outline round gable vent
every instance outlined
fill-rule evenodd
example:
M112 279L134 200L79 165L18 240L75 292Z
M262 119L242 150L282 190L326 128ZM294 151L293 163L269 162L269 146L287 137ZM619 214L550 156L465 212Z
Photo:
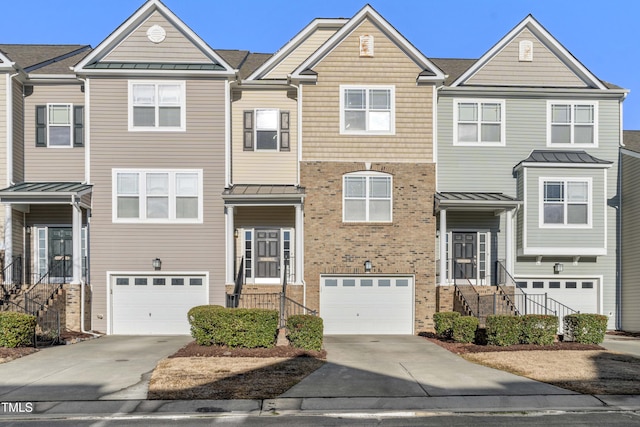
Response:
M159 25L153 25L148 29L146 33L147 37L151 42L156 43L160 43L165 40L166 36L166 31Z

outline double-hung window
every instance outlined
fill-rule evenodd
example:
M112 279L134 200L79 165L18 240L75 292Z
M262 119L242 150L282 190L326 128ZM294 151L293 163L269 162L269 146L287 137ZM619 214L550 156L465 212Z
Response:
M349 174L343 176L343 222L392 222L392 177L386 174L371 172L358 172Z
M284 111L276 109L258 109L244 111L243 116L243 151L290 151L289 124L289 111Z
M569 179L541 178L541 193L542 204L540 225L544 227L563 226L586 227L590 226L591 198L591 182L587 179Z
M548 117L547 146L569 146L573 145L584 146L597 146L598 140L598 125L597 121L598 113L598 104L595 102L581 102L549 101L547 115Z
M340 87L340 129L342 134L393 134L395 130L395 88L391 86L344 86Z
M113 171L113 222L182 222L187 223L202 222L202 170L126 170L122 169Z
M36 106L36 147L83 147L84 133L83 127L84 123L84 107L65 103L53 103L45 105L40 105Z
M459 145L485 145L492 146L505 144L505 127L504 118L505 102L500 100L463 100L459 99L454 101L454 144Z
M165 81L161 82L147 81L129 81L129 130L138 130L147 131L154 130L179 131L185 129L185 83L181 81Z

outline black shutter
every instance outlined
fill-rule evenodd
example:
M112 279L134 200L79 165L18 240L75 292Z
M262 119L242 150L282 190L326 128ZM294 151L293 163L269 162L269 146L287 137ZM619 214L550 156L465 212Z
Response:
M290 115L289 111L280 111L280 151L290 151L290 133L289 131L290 127L289 123Z
M243 135L244 133L243 142L243 151L254 151L253 134L254 134L253 129L253 122L254 112L250 110L248 111L244 111L243 122Z
M36 108L36 121L35 119L36 127L36 147L47 147L47 109L46 105L37 105Z
M84 147L84 106L74 106L73 111L73 147Z

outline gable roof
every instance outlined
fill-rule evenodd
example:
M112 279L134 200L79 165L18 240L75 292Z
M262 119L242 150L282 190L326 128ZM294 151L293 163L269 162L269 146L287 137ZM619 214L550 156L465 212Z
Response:
M148 74L150 70L162 74L170 73L176 70L182 72L216 74L231 76L235 75L235 70L229 64L159 0L149 0L103 41L73 69L76 73L88 73L111 72L115 69L120 70L125 69L129 72L139 72ZM111 52L155 12L159 13L198 49L199 49L209 62L197 64L180 62L169 58L161 64L148 62L136 62L134 66L130 66L131 62L111 62L112 65L96 65Z
M339 18L337 19L325 19L319 18L314 20L303 29L280 49L267 61L253 72L248 78L248 80L253 80L262 78L284 61L287 57L308 40L310 36L320 28L332 28L339 29L347 23L348 19Z
M90 45L56 45L34 44L0 44L0 52L4 53L10 61L14 61L16 65L27 73L48 74L72 74L70 67L74 65L91 51Z
M237 77L242 80L251 74L273 56L272 54L260 53L254 53L244 50L234 50L216 49L217 53L234 68L238 70Z
M418 77L418 81L444 81L445 77L444 73L412 44L376 11L371 5L367 4L331 37L314 53L297 68L292 74L292 78L302 80L315 80L317 76L312 69L366 19L374 22L387 37L395 42L405 53L410 58L423 70Z
M599 89L608 89L605 85L581 63L562 45L530 14L500 40L468 69L451 84L452 88L463 84L479 71L517 36L526 28L541 41L544 42L545 46L554 54L581 80L588 86Z
M624 130L623 133L623 148L639 153L640 153L640 130Z

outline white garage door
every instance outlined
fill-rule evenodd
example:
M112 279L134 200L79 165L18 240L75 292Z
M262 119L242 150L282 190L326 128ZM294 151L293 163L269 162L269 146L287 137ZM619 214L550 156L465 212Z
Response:
M350 276L340 277L322 276L320 280L320 315L323 319L325 334L413 334L414 306L414 277L406 276L379 277L366 275L368 276Z
M545 294L550 297L574 310L584 313L599 313L599 280L596 278L550 278L546 279L540 278L534 279L518 279L517 284L525 293L531 296L533 300L543 303L544 299L535 299L534 295L540 295ZM531 310L536 310L532 306Z
M187 318L187 313L191 307L208 304L208 295L206 275L113 275L111 279L112 299L112 333L124 335L177 335L190 333L190 327Z

